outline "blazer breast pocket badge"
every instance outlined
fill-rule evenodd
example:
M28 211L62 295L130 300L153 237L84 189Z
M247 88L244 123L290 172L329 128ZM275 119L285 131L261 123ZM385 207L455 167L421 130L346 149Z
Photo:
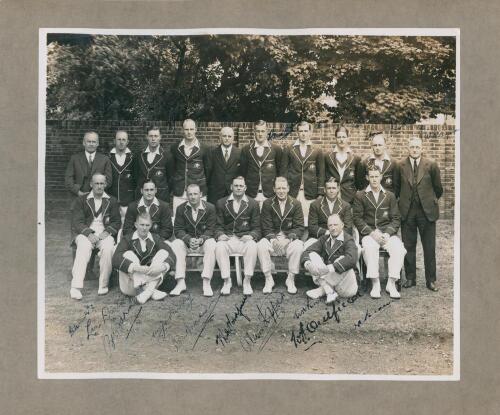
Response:
M155 175L159 177L163 176L164 173L160 170L159 170L157 171L156 171Z
M384 217L388 217L389 212L387 210L383 211L382 217L383 216Z
M242 223L242 227L244 228L248 227L249 223L248 221L244 220Z
M389 177L387 177L385 181L385 182L387 185L391 185L392 183L392 179Z
M274 168L274 164L272 163L267 163L266 166L268 169L272 169Z
M351 169L349 172L349 176L352 177L354 177L354 171Z
M109 216L105 216L103 220L104 225L109 225L110 221L110 220Z
M309 166L309 170L315 170L316 168L315 163L311 163Z

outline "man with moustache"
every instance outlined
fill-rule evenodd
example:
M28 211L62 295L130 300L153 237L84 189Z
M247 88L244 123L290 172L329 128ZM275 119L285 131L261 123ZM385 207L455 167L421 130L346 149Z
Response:
M340 195L343 200L352 205L356 191L361 188L359 182L361 161L359 156L355 155L353 151L349 146L349 133L346 127L341 126L335 130L336 143L332 149L325 154L325 179L327 180L333 176L340 184Z
M288 260L288 275L285 283L287 290L290 294L295 294L297 291L295 284L295 276L299 273L300 263L300 258L303 248L303 244L301 240L304 230L304 222L302 208L299 202L295 199L288 195L289 189L287 179L283 177L276 177L274 188L275 197L265 200L262 207L261 220L262 238L257 245L257 251L261 269L265 277L265 285L263 291L264 294L271 293L274 285L273 277L271 271L272 267L271 254L279 256L285 256Z
M70 192L76 196L82 196L88 194L91 190L91 180L94 174L100 173L104 175L106 179L106 186L109 187L112 182L112 169L110 161L108 157L96 151L99 145L99 138L97 133L93 131L89 131L84 134L83 141L84 152L82 152L72 155L66 169L65 176L65 186Z
M438 201L443 193L443 188L441 183L439 167L435 161L422 157L422 140L417 137L412 137L409 142L408 147L409 156L402 161L400 167L400 174L399 205L402 220L401 231L402 239L407 251L405 259L405 269L406 281L402 287L409 288L416 285L416 254L417 234L418 230L423 248L426 286L430 291L438 291L436 284L436 257L435 252L436 230L436 222L439 217L439 208Z
M369 138L371 143L372 153L363 160L360 167L360 181L362 188L367 186L368 182L366 179L366 173L368 164L373 164L379 167L382 173L382 179L381 184L383 188L394 193L396 188L399 188L399 181L400 177L399 170L399 166L396 160L392 159L387 153L385 136L383 132L376 132L371 134Z
M128 206L135 198L135 166L133 154L128 147L128 135L126 131L122 130L118 130L115 135L115 146L110 152L109 157L112 168L112 183L108 191L113 196L117 199L120 207L120 213L123 223Z
M148 145L145 150L138 154L136 158L136 198L140 198L142 189L144 182L151 180L155 183L157 190L157 198L168 203L170 198L169 187L169 181L172 174L172 159L170 151L163 149L160 144L161 140L161 135L160 128L156 126L151 126L146 129Z
M338 214L334 214L328 217L328 234L324 234L313 244L306 249L302 255L301 260L304 266L310 273L315 284L320 287L306 292L307 296L314 299L319 298L326 295L326 303L330 304L339 296L347 298L354 296L356 294L358 287L354 270L358 260L358 251L352 236L343 231L344 228L342 220Z
M239 175L241 149L234 146L234 130L230 127L223 127L220 132L220 145L213 148L211 157L212 161L212 165L211 174L208 180L208 201L213 204L216 204L218 200L231 194L231 185L234 178Z
M294 197L301 203L303 210L305 225L307 228L309 210L311 203L324 193L325 167L323 154L320 148L313 148L311 141L312 131L312 125L305 121L301 121L297 127L298 138L293 145L286 148L283 152L281 168L280 170L282 175L287 178L290 188L290 196Z
M113 267L119 270L119 283L122 293L129 296L134 296L139 304L145 304L150 298L158 301L166 297L167 293L157 289L163 281L164 275L175 266L175 258L169 246L156 234L149 232L152 222L149 213L143 212L137 216L134 226L136 230L131 234L125 235L119 243L113 256Z
M268 133L266 121L260 120L254 124L254 141L244 146L241 152L241 175L245 177L247 188L247 194L258 202L262 208L262 202L274 195L273 186L275 178L280 174L279 169L281 165L282 152L282 148L268 141Z
M261 236L260 211L257 201L245 195L246 187L244 178L240 176L233 179L231 186L232 193L218 201L216 207L217 223L215 235L217 240L216 257L224 283L220 293L226 296L230 294L231 285L229 256L234 253L243 254L244 268L243 295L252 295L251 279L253 275L257 259L257 243Z
M331 234L327 226L329 217L334 214L339 215L343 223L343 231L351 235L353 234L353 227L352 212L350 204L341 199L339 195L340 187L338 181L332 177L325 183L325 195L320 199L313 202L310 207L309 212L309 225L308 229L310 238L306 242L304 248L308 247L318 240L321 236Z
M72 243L76 248L75 256L72 271L72 277L70 295L72 299L78 300L82 298L81 291L85 277L88 264L94 249L98 249L100 253L99 267L100 269L98 295L104 295L108 293L108 285L112 267L112 257L115 243L115 239L121 224L120 214L118 204L115 198L106 194L104 190L106 186L106 178L103 174L97 173L92 176L90 187L91 191L78 197L73 203L71 219Z
M203 253L203 269L201 273L203 284L203 295L209 297L213 296L213 292L211 286L211 281L216 261L215 254L216 241L214 237L216 222L216 217L215 206L206 201L202 200L200 188L198 184L189 184L186 190L188 201L178 206L174 221L174 232L176 238L171 245L177 257L176 277L177 285L169 294L177 296L186 290L185 278L186 268L186 255L190 252Z
M201 191L203 200L206 200L207 192L208 188L207 183L207 179L210 175L212 165L210 148L204 144L200 143L196 136L196 123L191 119L186 119L183 123L183 140L171 146L171 151L173 162L173 177L172 181L173 201L173 211L175 216L178 206L187 201L187 187L191 184L197 184Z

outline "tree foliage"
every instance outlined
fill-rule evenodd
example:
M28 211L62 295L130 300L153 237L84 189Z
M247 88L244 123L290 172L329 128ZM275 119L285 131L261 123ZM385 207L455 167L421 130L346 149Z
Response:
M194 36L93 36L90 42L70 42L67 34L63 41L52 40L48 47L47 90L47 118L82 119L119 119L178 120L189 117L199 120L219 120L249 121L262 118L271 121L293 122L304 118L312 121L387 122L413 123L423 117L433 116L439 113L454 115L455 87L455 39L443 37L317 36L212 35ZM326 97L334 98L338 105L332 106Z

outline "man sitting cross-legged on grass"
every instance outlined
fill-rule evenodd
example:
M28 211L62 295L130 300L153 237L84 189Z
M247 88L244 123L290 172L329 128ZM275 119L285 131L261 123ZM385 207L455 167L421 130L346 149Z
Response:
M344 231L344 224L338 214L334 214L329 216L327 224L329 233L321 236L317 241L306 249L302 255L301 260L307 270L311 273L314 283L320 287L307 291L306 295L311 298L319 298L326 295L326 303L328 304L334 301L339 295L342 297L351 297L355 295L358 288L354 269L358 259L358 250L354 241L353 237Z
M135 224L136 231L132 234L124 235L119 243L113 256L113 267L119 269L119 283L121 291L127 296L135 296L138 303L143 305L148 299L160 300L166 297L167 293L157 290L158 286L162 283L163 277L175 264L175 256L169 246L156 234L149 233L153 222L149 213L143 212L138 215Z

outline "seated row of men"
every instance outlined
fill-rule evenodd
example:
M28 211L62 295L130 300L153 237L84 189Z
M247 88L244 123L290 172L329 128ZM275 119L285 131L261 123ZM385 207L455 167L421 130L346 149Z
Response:
M406 250L396 235L400 224L399 210L394 194L383 189L380 184L382 176L379 168L373 164L368 171L369 186L355 197L353 213L350 206L339 197L339 183L333 178L326 183L325 196L312 203L309 213L309 239L304 243L305 235L304 218L301 204L289 194L288 180L283 177L276 178L274 185L275 196L264 201L261 211L258 202L245 194L246 186L244 177L236 177L232 182L230 195L219 200L215 206L201 199L202 194L198 185L192 184L187 187L187 201L177 207L173 222L168 204L156 198L156 186L153 181L144 182L142 189L142 197L129 205L124 220L121 239L115 250L114 242L122 224L116 198L105 194L106 178L96 173L91 180L91 192L78 198L73 205L72 226L76 250L70 296L80 300L87 264L95 247L101 250L98 294L106 294L112 267L119 270L120 288L124 294L136 296L138 302L143 303L149 298L161 300L167 295L157 289L167 271L175 269L176 286L169 294L178 295L186 290L186 255L191 252L203 253L203 295L212 296L211 280L217 261L223 281L221 294L230 295L231 285L229 258L231 254L242 254L244 266L243 295L249 295L253 292L251 282L258 258L265 280L263 293L271 293L274 285L271 256L285 256L288 261L288 273L285 284L290 295L296 293L295 279L302 264L319 287L306 293L312 298L327 295L327 302L333 301L337 295L352 296L358 289L354 270L357 265L359 250L352 236L354 225L359 231L368 276L372 281L371 297L380 298L378 255L379 247L383 245L389 253L389 276L386 290L393 299L401 297L394 284L399 278Z

